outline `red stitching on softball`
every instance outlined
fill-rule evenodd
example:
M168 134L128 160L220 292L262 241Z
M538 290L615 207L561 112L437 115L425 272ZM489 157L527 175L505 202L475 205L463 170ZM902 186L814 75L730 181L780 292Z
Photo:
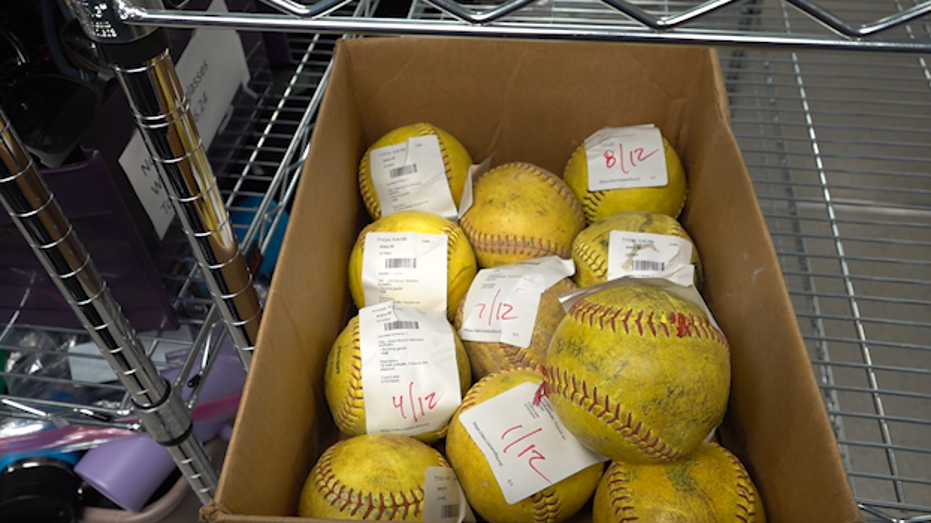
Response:
M532 506L534 517L533 521L536 523L544 523L558 521L560 518L561 508L561 499L557 496L555 491L548 488L531 496Z
M721 449L732 465L736 476L736 485L738 492L738 497L746 501L746 505L738 500L735 504L738 512L735 516L740 520L746 522L752 521L756 514L755 510L757 503L756 496L749 476L742 464L736 456L719 445L712 443Z
M647 327L653 336L659 336L672 337L669 327L665 322L658 321L662 316L650 311L613 307L600 304L586 298L582 298L571 307L568 314L581 323L593 327L597 324L600 329L609 329L613 332L618 332L622 327L625 334L631 334L631 323L635 326L638 333L643 335ZM718 329L705 317L673 311L665 315L675 328L675 335L680 338L688 337L714 340L729 349L727 341L723 333ZM619 317L624 312L623 319Z
M579 242L575 242L572 247L573 257L579 259L586 264L594 276L599 279L603 279L607 277L607 258L602 256L600 252L592 248L587 244Z
M474 249L499 254L511 254L526 255L534 257L540 257L554 255L567 259L571 257L571 249L562 247L550 241L539 238L529 237L519 237L515 235L502 235L485 233L477 230L466 215L460 221L460 225L469 239Z
M630 412L621 413L621 406L612 402L607 394L602 395L603 400L598 400L597 387L592 387L591 393L586 382L564 369L548 366L544 374L548 379L544 382L547 395L551 397L553 393L559 394L602 421L616 432L630 445L652 459L660 461L672 461L684 457L687 453L673 448L667 443L662 441L648 429L644 432L643 422L635 420Z
M614 466L607 480L607 494L612 506L615 519L619 523L635 521L640 518L633 514L634 506L628 503L631 498L628 494L627 482L630 480L630 472L622 469L618 466Z
M334 421L341 430L353 432L352 427L360 420L362 411L364 413L364 395L362 387L362 379L361 356L358 346L358 331L355 336L353 353L349 355L352 362L349 368L350 376L348 382L348 389L343 401L333 412Z
M333 448L331 447L322 455L318 464L315 468L314 484L324 499L341 512L345 510L354 516L363 510L363 519L367 519L373 512L380 511L382 516L409 515L417 516L421 512L424 493L422 488L410 491L410 501L403 492L399 493L401 501L395 500L395 493L390 493L390 504L386 502L383 492L378 494L379 503L372 503L372 493L363 494L344 484L337 478L332 468Z

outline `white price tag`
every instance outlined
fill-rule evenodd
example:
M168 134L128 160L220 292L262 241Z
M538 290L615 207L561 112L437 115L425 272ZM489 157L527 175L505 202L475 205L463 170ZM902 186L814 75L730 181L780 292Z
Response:
M436 523L475 523L475 518L453 470L447 467L426 467L422 521Z
M430 311L446 312L447 306L447 275L448 237L444 234L431 234L408 232L370 232L365 235L361 279L366 304L370 305L392 300L400 304Z
M574 262L553 255L519 262L499 267L483 269L479 271L471 285L464 304L463 320L459 331L460 339L482 342L500 342L523 348L530 346L542 294L559 281L575 273Z
M473 204L474 198L473 184L479 177L489 170L490 166L491 156L479 164L474 164L469 167L464 185L459 207L458 217L460 220Z
M361 370L367 433L394 433L412 436L440 429L447 423L461 402L461 392L453 331L444 313L428 312L387 302L361 309L359 313Z
M695 267L691 263L693 247L689 241L678 236L613 230L609 236L607 278L609 280L627 276L637 278L663 278L682 286L694 284Z
M232 102L240 86L247 86L250 76L242 44L236 32L232 30L197 29L176 63L176 73L187 97L192 117L196 123L205 150L209 148L221 125L233 112ZM118 160L160 238L164 236L175 215L166 190L160 179L155 163L152 159L139 132L135 132ZM224 0L214 0L207 10L213 12L228 12Z
M373 185L378 196L383 215L389 215L400 211L413 210L431 212L454 221L458 214L449 186L442 153L437 135L410 137L405 143L378 148L371 151L369 155Z
M615 189L651 187L662 187L668 184L668 177L664 147L660 130L651 125L615 128L603 128L585 140L585 145L588 173L588 190L592 192Z
M459 419L488 462L507 502L514 504L594 464L608 459L582 445L565 427L556 415L548 399L536 393L542 382L525 382L462 413Z

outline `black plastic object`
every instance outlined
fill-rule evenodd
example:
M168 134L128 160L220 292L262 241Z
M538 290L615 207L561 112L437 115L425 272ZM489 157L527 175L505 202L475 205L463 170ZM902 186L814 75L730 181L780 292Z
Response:
M30 75L17 82L3 101L3 108L27 149L39 158L43 164L49 167L60 167L75 154L80 140L86 130L92 123L101 99L101 92L91 83L62 75L46 73Z
M44 457L36 457L18 461L7 466L0 474L0 521L7 522L60 523L71 523L77 521L80 513L80 480L73 472L70 464L59 459Z

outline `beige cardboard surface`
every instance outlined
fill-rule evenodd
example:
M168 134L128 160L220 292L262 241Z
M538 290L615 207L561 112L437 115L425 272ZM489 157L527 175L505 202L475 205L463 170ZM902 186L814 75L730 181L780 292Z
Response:
M860 520L764 223L737 146L728 126L728 106L714 51L670 46L401 38L373 38L341 42L278 263L244 397L214 503L203 512L212 521L291 521L304 478L325 446L335 441L336 433L323 397L322 371L328 350L352 312L346 287L347 257L363 220L355 173L364 148L392 128L419 121L431 122L458 137L478 162L491 155L493 165L519 160L530 161L559 174L575 147L600 127L655 123L680 153L689 176L690 198L682 220L698 246L706 272L704 295L730 342L733 368L732 396L720 440L746 464L762 495L770 522Z

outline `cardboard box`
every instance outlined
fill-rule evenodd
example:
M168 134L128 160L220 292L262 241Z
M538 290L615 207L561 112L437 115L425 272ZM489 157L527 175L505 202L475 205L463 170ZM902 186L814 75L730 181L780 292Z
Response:
M219 522L296 521L294 514L303 481L318 456L337 436L324 399L322 373L329 348L353 312L347 289L347 257L361 225L367 221L357 189L356 167L366 147L391 128L418 121L432 122L459 138L478 161L491 156L493 165L519 160L530 161L559 174L576 146L600 127L655 123L681 155L689 177L691 195L682 220L697 244L707 273L703 294L732 345L733 384L728 414L720 431L721 441L744 461L758 487L771 523L861 521L761 212L730 126L727 98L715 52L707 49L604 44L410 38L370 38L340 42L277 269L239 415L214 501L201 512L206 520ZM575 520L590 521L590 515L583 512Z

